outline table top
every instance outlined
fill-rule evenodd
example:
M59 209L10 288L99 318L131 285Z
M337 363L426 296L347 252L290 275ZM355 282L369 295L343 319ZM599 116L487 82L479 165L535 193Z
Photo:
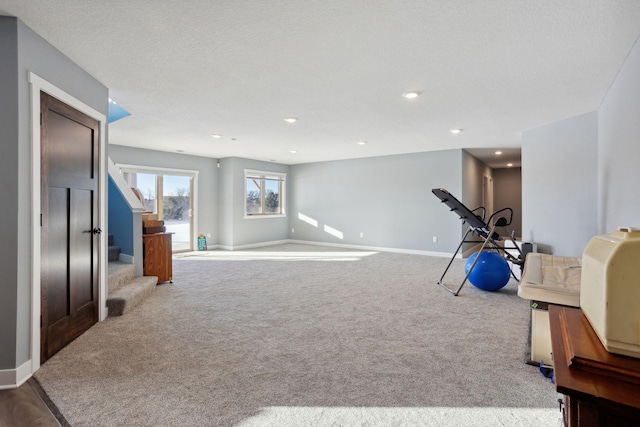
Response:
M580 308L549 305L552 345L557 391L566 395L597 399L603 399L613 403L640 409L640 359L611 353L606 350Z

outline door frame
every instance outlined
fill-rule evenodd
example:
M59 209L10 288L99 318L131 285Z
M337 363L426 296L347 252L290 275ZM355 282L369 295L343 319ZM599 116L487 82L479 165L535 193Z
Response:
M31 349L31 373L35 373L40 368L40 332L41 296L41 177L40 91L44 92L56 98L86 115L98 121L100 129L99 142L98 227L103 230L107 230L106 215L107 208L106 195L107 176L106 171L106 129L107 117L34 73L29 72L28 79L30 84L31 108L31 222ZM107 257L106 244L107 232L99 234L98 275L98 321L103 321L108 315L106 304Z
M494 180L492 176L488 174L483 174L482 181L482 206L484 206L486 210L486 221L494 212Z

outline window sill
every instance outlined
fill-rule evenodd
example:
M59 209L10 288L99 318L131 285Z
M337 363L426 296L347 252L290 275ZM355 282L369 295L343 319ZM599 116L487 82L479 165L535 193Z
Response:
M285 218L287 214L278 214L270 215L266 214L256 215L248 215L244 214L244 219L261 219L280 218Z

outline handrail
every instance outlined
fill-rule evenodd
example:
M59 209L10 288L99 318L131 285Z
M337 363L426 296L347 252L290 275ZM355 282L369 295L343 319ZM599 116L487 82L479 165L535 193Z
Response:
M128 185L119 169L112 160L108 157L109 169L109 175L112 179L114 183L121 193L131 209L132 213L141 213L145 210L143 205L141 201L137 198L130 186Z

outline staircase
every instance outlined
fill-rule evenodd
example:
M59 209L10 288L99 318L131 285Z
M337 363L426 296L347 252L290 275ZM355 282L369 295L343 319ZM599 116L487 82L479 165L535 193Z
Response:
M136 266L118 261L119 258L120 248L113 245L113 235L109 234L108 238L109 244L108 285L107 307L109 316L117 316L125 314L138 304L155 289L158 280L156 276L140 276L136 277Z
M113 234L108 234L108 260L109 262L118 261L121 250L121 248L117 246L114 246L114 238Z

